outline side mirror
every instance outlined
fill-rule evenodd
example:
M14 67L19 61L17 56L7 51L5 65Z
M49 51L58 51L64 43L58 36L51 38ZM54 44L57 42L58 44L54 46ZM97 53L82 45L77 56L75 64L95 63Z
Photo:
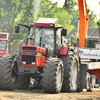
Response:
M15 33L19 33L19 26L15 26Z
M62 36L66 36L67 34L67 29L62 29L61 34Z

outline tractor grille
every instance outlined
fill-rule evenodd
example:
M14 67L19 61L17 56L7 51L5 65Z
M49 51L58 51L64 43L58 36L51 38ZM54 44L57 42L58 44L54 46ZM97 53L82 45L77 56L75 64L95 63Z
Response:
M23 55L22 56L22 64L26 64L35 65L35 56Z
M35 52L23 51L22 54L28 54L37 55L37 52Z
M36 47L23 47L22 50L36 50Z

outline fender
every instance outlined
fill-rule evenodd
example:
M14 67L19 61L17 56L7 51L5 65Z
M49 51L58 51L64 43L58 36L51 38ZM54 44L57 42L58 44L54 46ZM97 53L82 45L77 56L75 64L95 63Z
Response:
M67 55L67 54L69 47L62 47L60 53L60 55Z

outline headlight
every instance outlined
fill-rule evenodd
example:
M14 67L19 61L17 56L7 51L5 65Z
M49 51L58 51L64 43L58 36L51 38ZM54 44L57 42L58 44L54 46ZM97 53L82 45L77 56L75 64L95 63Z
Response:
M42 56L42 53L37 52L37 55Z
M35 62L31 62L32 65L35 65Z
M26 62L24 61L22 61L22 64L26 64Z

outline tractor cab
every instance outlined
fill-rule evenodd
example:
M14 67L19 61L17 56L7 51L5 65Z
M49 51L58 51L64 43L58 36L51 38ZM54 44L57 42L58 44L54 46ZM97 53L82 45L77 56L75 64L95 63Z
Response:
M0 56L5 55L9 54L8 53L8 44L9 40L8 42L9 34L10 33L0 32Z
M46 48L54 48L54 28L50 27L46 27L38 26L35 27L35 38L33 39L32 40L32 44L31 41L30 42L32 35L34 38L33 34L34 28L34 26L31 26L27 41L27 45L31 45L31 44L35 46L38 46ZM33 41L34 39L34 43Z
M29 31L27 37L26 46L36 46L36 48L40 48L41 47L42 49L46 49L47 52L46 53L47 57L51 57L56 56L57 53L56 53L59 48L60 50L60 48L63 44L62 36L66 36L67 32L67 30L63 28L64 27L60 25L56 25L55 23L57 19L53 18L39 18L36 23L34 23L32 22L29 27L27 26L29 29ZM16 27L15 31L18 32L19 26L16 26Z

